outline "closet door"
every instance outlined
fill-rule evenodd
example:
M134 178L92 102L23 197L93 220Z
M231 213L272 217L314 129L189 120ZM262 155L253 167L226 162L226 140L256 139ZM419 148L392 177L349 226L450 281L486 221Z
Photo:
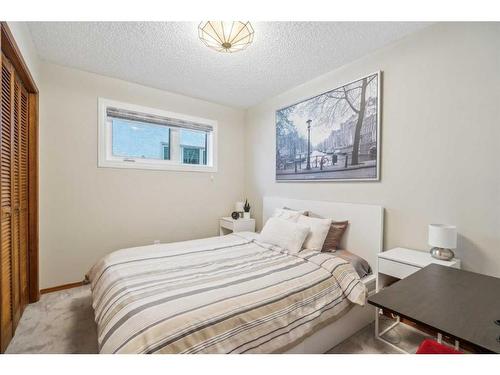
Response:
M4 352L13 336L25 307L31 301L35 301L39 299L38 282L38 172L37 164L38 142L37 134L38 91L8 28L6 22L0 22L1 40L0 66L1 70L0 104L0 353Z
M13 276L12 271L13 267L12 252L12 228L11 215L12 211L11 202L12 198L11 191L12 176L11 155L11 126L13 99L13 71L8 61L2 55L1 98L1 121L0 144L0 261L0 286L1 304L0 309L1 327L0 348L3 353L12 336L13 332L13 324L12 317L13 313L12 302L13 297L12 290L13 289L12 280Z
M20 116L19 123L19 212L19 233L20 279L20 296L21 314L29 301L29 282L28 277L29 273L28 254L28 188L28 142L29 124L28 120L29 108L29 97L27 92L21 85L20 96L20 105L19 112Z
M11 211L12 257L12 294L13 322L15 328L21 316L20 289L20 279L21 275L19 243L20 233L19 226L20 222L19 217L19 199L20 195L19 182L19 145L20 93L20 87L17 79L14 77L14 89L12 93L13 98L12 102L13 106L12 110L11 131Z
M28 282L29 267L28 260L28 160L29 98L27 92L21 83L9 61L2 55L1 100L0 162L0 305L0 351L4 351L14 332L23 311L29 299Z

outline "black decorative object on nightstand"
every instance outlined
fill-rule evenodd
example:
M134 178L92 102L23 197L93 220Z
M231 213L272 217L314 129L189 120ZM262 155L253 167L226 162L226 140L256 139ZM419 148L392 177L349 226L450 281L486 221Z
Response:
M234 211L233 213L232 211L231 217L235 220L237 220L240 216L238 212Z

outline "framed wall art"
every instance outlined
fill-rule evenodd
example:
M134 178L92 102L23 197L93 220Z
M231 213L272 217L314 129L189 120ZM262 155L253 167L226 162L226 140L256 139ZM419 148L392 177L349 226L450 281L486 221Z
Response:
M381 72L376 72L303 101L280 109L276 111L276 181L378 181L380 177L380 154Z

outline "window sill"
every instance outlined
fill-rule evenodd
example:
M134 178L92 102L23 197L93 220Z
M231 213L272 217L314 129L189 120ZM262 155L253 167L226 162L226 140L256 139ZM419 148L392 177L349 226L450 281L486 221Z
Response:
M217 166L212 166L177 164L159 164L145 163L140 161L130 162L117 161L107 160L99 160L98 165L99 168L116 168L125 169L148 170L162 170L167 171L190 172L205 172L212 173L217 172Z

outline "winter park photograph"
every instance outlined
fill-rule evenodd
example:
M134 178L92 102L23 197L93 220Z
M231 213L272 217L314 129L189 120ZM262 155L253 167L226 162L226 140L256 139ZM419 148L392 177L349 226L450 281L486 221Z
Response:
M276 111L276 181L358 180L362 181L379 180L379 165L380 147L379 143L380 123L380 79L381 73L377 72L319 95Z

